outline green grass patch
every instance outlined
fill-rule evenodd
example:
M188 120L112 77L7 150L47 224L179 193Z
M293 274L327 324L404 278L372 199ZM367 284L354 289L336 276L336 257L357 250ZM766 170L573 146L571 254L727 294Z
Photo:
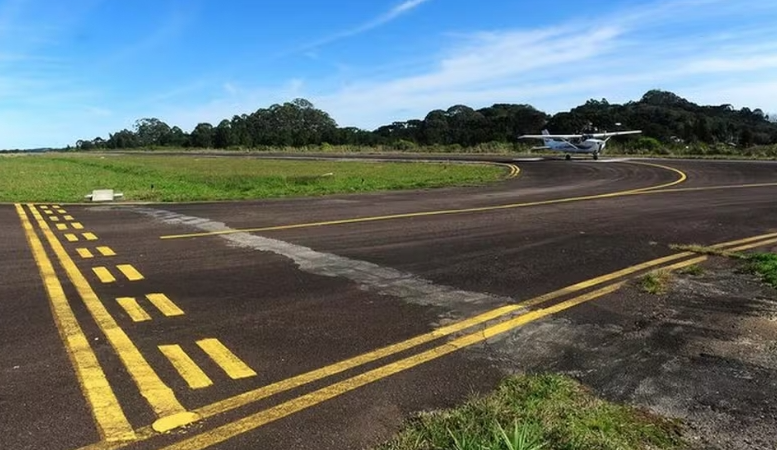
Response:
M642 291L650 294L659 295L665 293L667 290L672 278L671 272L667 270L659 270L648 273L639 279L639 287Z
M559 450L681 449L687 447L681 436L681 427L679 423L628 406L614 404L598 398L576 381L566 376L546 374L513 376L506 379L490 394L477 397L456 408L421 414L408 421L394 438L375 449L380 450Z
M703 274L704 272L704 268L698 264L694 264L689 266L682 268L677 271L678 273L683 274L694 276L699 276Z
M327 194L476 185L499 180L507 174L507 169L493 166L437 163L308 161L273 160L244 157L173 156L151 155L99 155L89 154L67 155L56 154L0 158L0 201L47 202L81 202L91 190L111 188L123 193L126 201L162 201L236 200L293 196L310 196Z
M773 253L757 253L748 256L748 267L750 271L760 276L763 281L776 288L777 288L777 254Z

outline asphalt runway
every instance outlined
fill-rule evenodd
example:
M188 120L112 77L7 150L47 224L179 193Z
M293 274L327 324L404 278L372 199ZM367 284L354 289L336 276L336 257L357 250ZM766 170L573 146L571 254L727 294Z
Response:
M527 324L559 316L596 315L597 303L618 297L621 282L651 269L689 262L694 256L669 248L673 244L774 246L777 230L777 163L687 160L502 161L520 166L519 176L489 186L242 202L138 205L0 205L0 353L3 357L0 369L0 449L202 449L362 449L389 438L405 418L416 411L452 406L474 392L487 392L516 361L503 365L483 357L484 350Z

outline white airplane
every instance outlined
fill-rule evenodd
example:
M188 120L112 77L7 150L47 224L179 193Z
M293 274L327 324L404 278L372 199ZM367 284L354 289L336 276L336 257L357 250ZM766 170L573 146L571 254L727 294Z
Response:
M565 152L567 160L571 159L571 153L589 153L593 155L593 159L597 160L600 153L602 153L605 147L607 142L611 137L615 136L641 133L640 130L613 132L579 134L571 135L553 135L549 134L548 130L543 130L541 135L524 135L519 137L519 139L533 138L538 139L543 139L545 146L533 147L532 150L541 149L549 149L555 151Z

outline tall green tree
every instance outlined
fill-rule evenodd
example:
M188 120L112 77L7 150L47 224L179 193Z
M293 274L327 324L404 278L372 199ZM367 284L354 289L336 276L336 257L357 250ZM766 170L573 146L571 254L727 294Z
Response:
M209 148L213 146L213 126L209 123L199 123L193 130L190 135L190 142L193 147L204 148Z

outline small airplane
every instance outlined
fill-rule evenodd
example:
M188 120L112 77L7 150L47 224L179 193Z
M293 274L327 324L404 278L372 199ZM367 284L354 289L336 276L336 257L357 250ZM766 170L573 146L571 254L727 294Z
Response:
M533 147L532 150L543 149L549 149L555 151L565 152L567 161L571 159L571 153L592 153L594 161L598 159L599 154L603 152L607 142L611 137L615 136L642 133L639 130L597 133L591 133L568 135L551 135L545 128L540 135L523 135L517 139L525 139L530 138L543 139L545 146Z

